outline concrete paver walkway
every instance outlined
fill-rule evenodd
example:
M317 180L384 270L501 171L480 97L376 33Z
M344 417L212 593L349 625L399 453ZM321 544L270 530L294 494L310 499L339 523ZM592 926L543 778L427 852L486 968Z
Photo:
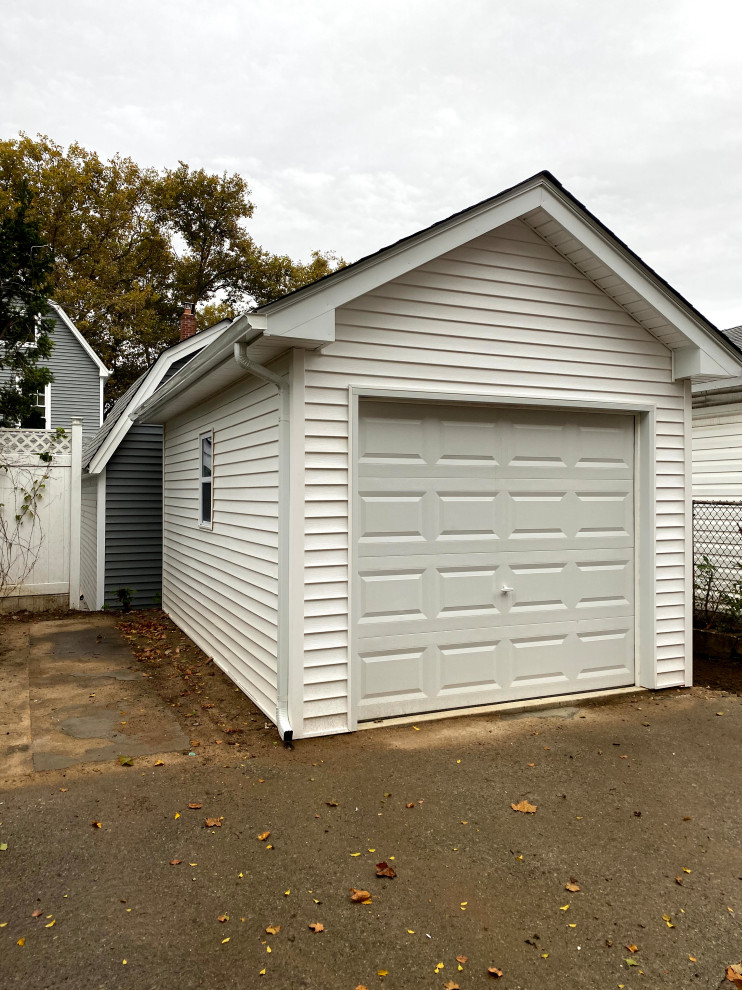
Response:
M0 753L2 776L71 767L76 764L114 760L121 756L140 756L188 749L188 743L175 718L147 686L130 650L115 627L112 617L101 615L83 615L78 619L46 620L10 627L8 649L2 664L0 723L6 726Z

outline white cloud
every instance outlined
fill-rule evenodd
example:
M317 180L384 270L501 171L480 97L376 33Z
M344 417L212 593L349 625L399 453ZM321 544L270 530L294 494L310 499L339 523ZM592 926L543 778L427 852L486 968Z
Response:
M253 236L272 250L305 258L312 247L333 248L351 260L505 188L542 168L549 168L574 194L710 318L725 324L742 323L742 236L740 232L742 124L738 40L742 9L726 0L625 0L621 5L574 0L472 0L454 5L448 0L376 0L372 4L338 3L334 0L219 0L126 0L114 5L75 0L53 5L44 0L0 0L4 42L0 65L0 134L41 131L64 143L74 139L106 156L118 151L148 165L173 167L179 159L203 167L241 172L254 192Z

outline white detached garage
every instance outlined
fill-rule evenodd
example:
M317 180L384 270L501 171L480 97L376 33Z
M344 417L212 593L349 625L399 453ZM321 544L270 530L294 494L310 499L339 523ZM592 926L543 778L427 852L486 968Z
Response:
M689 684L691 659L690 378L742 375L740 357L720 334L547 173L542 174L235 321L137 412L138 420L165 424L163 607L291 739L351 730L365 720L629 686L665 687Z

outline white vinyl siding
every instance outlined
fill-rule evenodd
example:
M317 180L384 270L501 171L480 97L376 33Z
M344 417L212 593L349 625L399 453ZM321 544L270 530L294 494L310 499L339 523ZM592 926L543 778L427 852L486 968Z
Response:
M686 528L684 420L687 400L683 382L673 382L671 352L523 222L514 221L351 302L336 312L336 341L306 356L306 503L304 725L295 727L296 735L309 736L347 729L349 722L348 679L348 628L349 385L470 393L490 397L520 395L554 404L564 401L613 401L654 406L656 416L655 622L657 647L654 683L662 687L687 683L686 556L689 551Z
M97 563L98 493L98 476L83 475L81 486L80 561L80 588L87 608L94 611L97 607L97 588L98 584Z
M163 607L179 625L271 718L275 718L277 693L278 449L278 397L276 387L247 379L166 424L164 456L164 530ZM213 429L213 527L199 526L200 474L200 435Z
M693 497L699 499L742 499L742 402L693 409Z

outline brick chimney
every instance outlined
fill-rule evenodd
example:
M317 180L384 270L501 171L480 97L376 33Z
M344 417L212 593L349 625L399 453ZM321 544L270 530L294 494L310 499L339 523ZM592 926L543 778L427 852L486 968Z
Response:
M185 303L183 312L180 318L180 341L186 340L196 334L196 319L193 304L189 303Z

